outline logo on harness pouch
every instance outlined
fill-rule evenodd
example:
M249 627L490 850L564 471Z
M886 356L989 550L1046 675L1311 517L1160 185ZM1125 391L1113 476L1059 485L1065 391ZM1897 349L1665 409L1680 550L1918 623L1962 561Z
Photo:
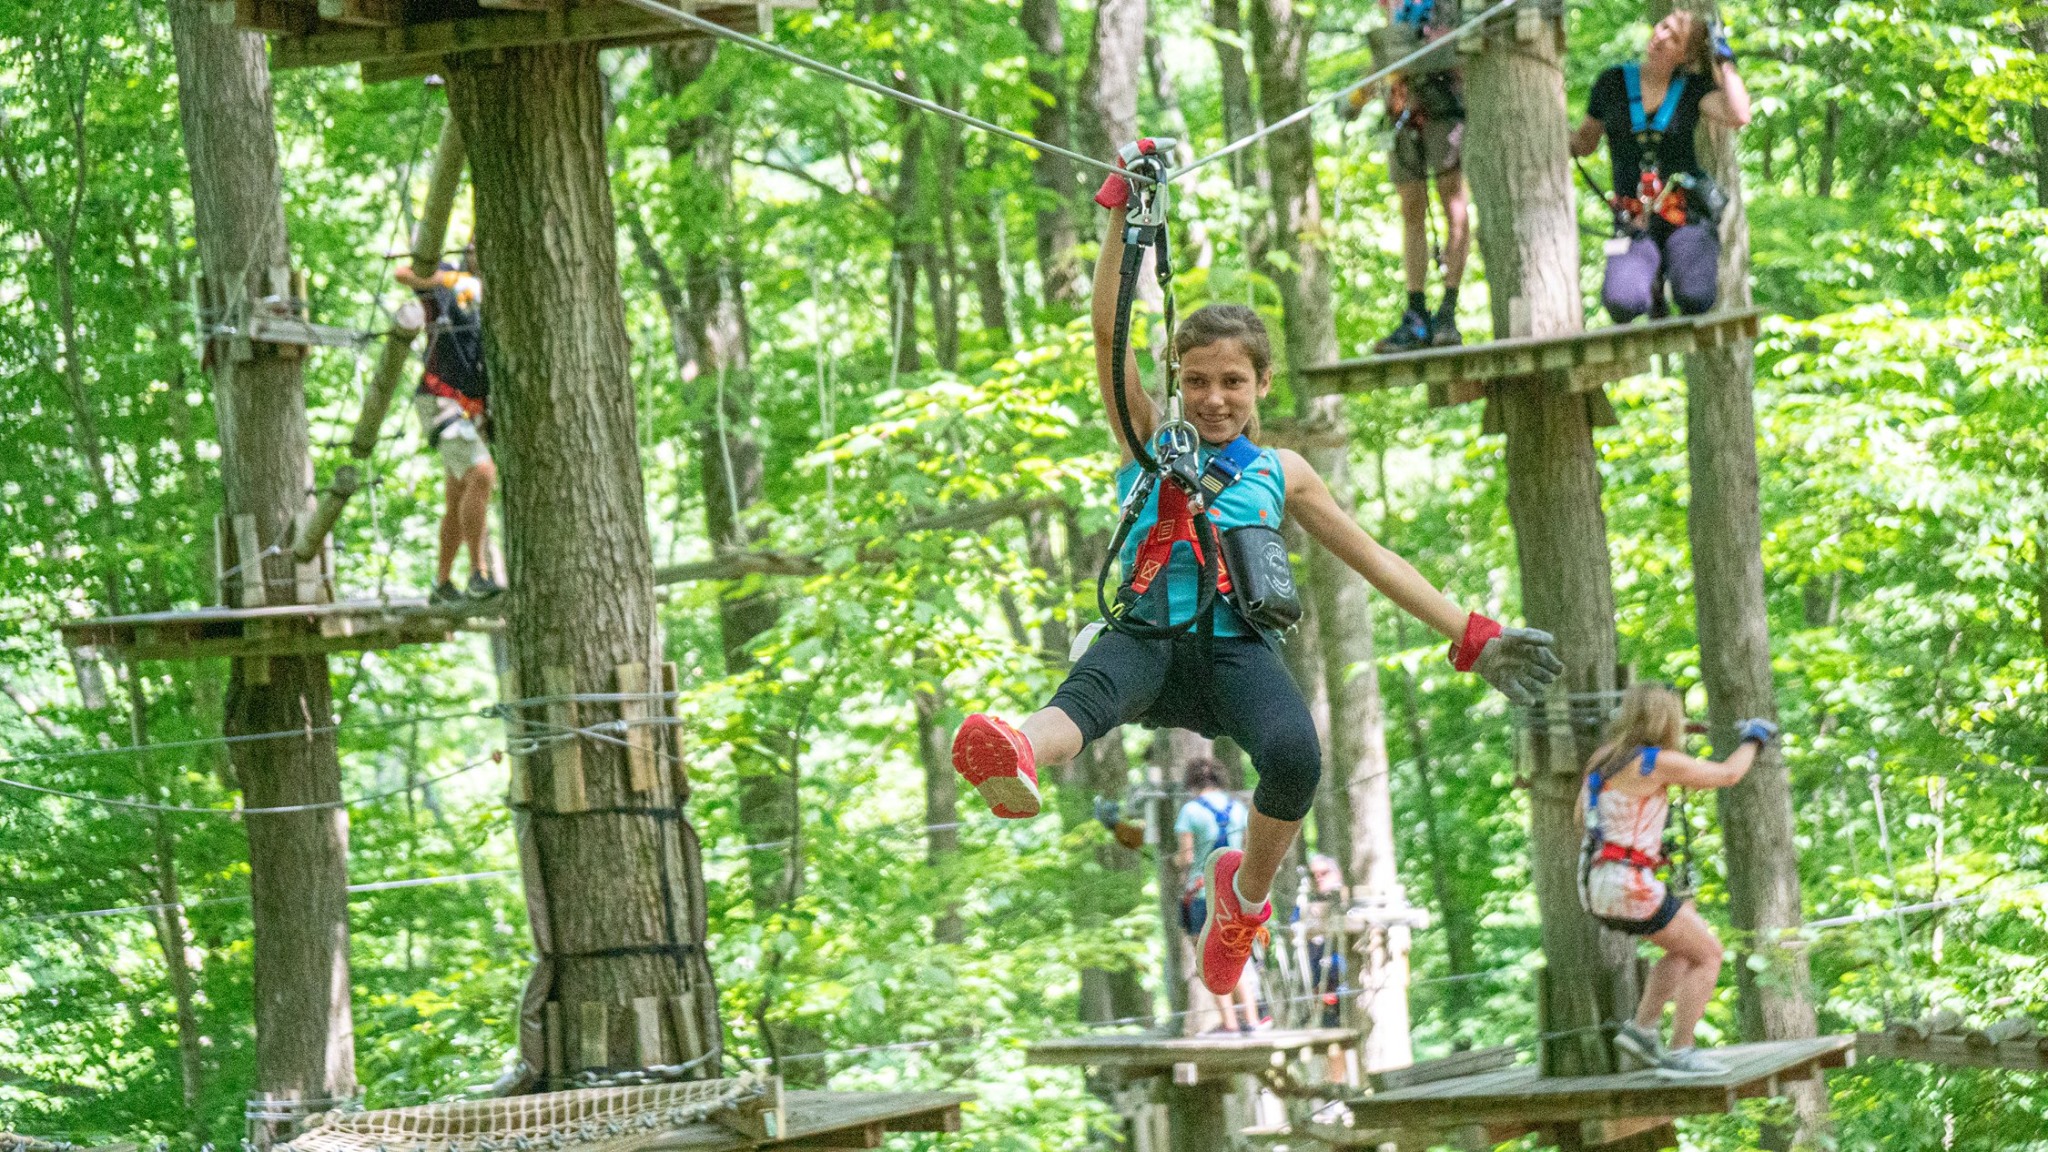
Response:
M1280 596L1292 596L1294 587L1288 555L1284 544L1278 541L1268 541L1262 552L1262 560L1273 573L1272 579L1274 590Z

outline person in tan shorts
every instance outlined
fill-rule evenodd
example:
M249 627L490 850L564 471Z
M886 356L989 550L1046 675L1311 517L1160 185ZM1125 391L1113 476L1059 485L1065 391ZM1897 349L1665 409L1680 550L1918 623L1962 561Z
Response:
M483 359L478 310L482 287L471 266L474 257L466 255L463 267L444 262L432 276L420 277L401 264L396 279L416 291L425 314L428 342L421 382L412 400L428 443L438 454L444 472L444 509L440 527L436 582L428 601L441 604L494 598L505 590L494 577L488 538L489 506L497 472L488 447L488 381ZM472 568L466 587L454 585L452 575L457 552L467 546Z
M1455 68L1397 74L1387 82L1387 113L1394 127L1388 170L1399 197L1403 221L1403 259L1407 296L1405 309L1395 328L1374 347L1379 354L1462 344L1456 318L1459 291L1471 244L1469 197L1462 173L1462 142L1465 120L1461 73ZM1415 37L1410 43L1428 42L1442 35L1453 17L1447 0L1382 0L1393 29ZM1427 308L1426 291L1431 253L1429 183L1433 180L1444 217L1443 294L1434 312ZM1354 94L1348 110L1353 117L1363 109L1367 94L1363 88Z

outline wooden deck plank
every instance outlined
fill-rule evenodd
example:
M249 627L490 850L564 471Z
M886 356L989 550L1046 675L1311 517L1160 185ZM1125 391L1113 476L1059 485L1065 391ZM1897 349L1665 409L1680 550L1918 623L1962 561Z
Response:
M2043 1052L2034 1038L2009 1041L1989 1046L1972 1046L1963 1035L1933 1035L1924 1040L1905 1035L1865 1032L1856 1035L1856 1052L1862 1058L1915 1062L1950 1066L2038 1071L2048 1071L2048 1053Z
M501 607L491 604L428 605L424 600L359 600L325 604L273 605L246 608L216 607L126 615L62 622L57 626L68 649L91 648L111 657L153 660L199 659L224 656L311 655L391 648L415 644L449 642L457 630L494 630L503 628Z
M1854 1036L1831 1037L1735 1046L1714 1052L1731 1068L1726 1075L1692 1081L1665 1081L1648 1070L1608 1076L1544 1077L1530 1064L1382 1092L1349 1102L1357 1127L1394 1129L1465 1124L1549 1123L1651 1116L1672 1116L1731 1111L1741 1097L1782 1092L1783 1086L1847 1060L1858 1042Z
M638 1152L735 1152L756 1148L870 1148L879 1146L889 1131L958 1131L960 1106L976 1097L965 1092L851 1092L785 1090L786 1129L781 1139L754 1144L738 1134L706 1124L654 1136L637 1146Z
M1075 1066L1168 1072L1178 1065L1193 1065L1199 1072L1252 1071L1271 1066L1275 1058L1306 1049L1322 1049L1330 1046L1353 1047L1360 1041L1357 1031L1346 1029L1271 1030L1238 1037L1195 1037L1119 1034L1041 1040L1027 1048L1026 1063L1044 1066Z
M1425 383L1443 385L1509 378L1543 370L1575 370L1585 365L1634 366L1647 363L1648 356L1722 344L1755 336L1760 315L1754 310L1676 317L1644 323L1594 328L1557 336L1512 338L1450 348L1432 348L1407 353L1369 356L1307 369L1304 375L1322 388L1345 392L1361 392Z
M446 53L588 41L606 42L624 39L687 39L702 35L691 29L624 5L582 0L559 10L495 9L472 15L386 27L323 24L304 35L282 35L274 28L256 28L273 33L271 67L285 69L385 61L434 59ZM709 20L742 30L756 31L759 6L750 2L684 6ZM767 0L774 9L815 8L818 0Z

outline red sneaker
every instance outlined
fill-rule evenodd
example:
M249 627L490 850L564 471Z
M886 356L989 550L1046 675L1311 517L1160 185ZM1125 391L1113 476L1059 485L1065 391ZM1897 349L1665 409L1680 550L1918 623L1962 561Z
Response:
M1197 943L1197 971L1205 987L1216 996L1226 996L1235 990L1255 944L1269 938L1265 925L1273 911L1269 900L1255 913L1246 913L1239 901L1233 882L1244 857L1240 849L1224 848L1212 852L1205 865L1205 890L1209 910Z
M952 759L956 771L982 795L998 818L1018 819L1036 816L1042 810L1034 759L1028 740L998 717L975 713L965 719L953 742Z

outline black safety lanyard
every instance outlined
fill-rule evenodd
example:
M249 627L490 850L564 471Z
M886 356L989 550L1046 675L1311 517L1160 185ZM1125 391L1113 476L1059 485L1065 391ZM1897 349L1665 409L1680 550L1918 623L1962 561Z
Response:
M1142 472L1123 505L1120 520L1098 574L1097 605L1109 627L1138 639L1173 639L1199 626L1205 644L1214 634L1214 612L1222 561L1219 535L1206 512L1209 501L1198 451L1199 435L1183 417L1178 382L1179 361L1175 341L1176 318L1170 238L1166 218L1168 191L1164 160L1155 158L1145 173L1153 182L1132 187L1134 206L1127 214L1110 355L1112 399L1124 441ZM1181 624L1152 625L1131 615L1136 601L1120 594L1113 605L1107 594L1109 574L1162 477L1185 491L1199 555L1198 597L1195 614ZM1135 294L1147 248L1155 253L1155 275L1162 292L1165 330L1164 423L1158 434L1158 453L1137 433L1125 392Z

